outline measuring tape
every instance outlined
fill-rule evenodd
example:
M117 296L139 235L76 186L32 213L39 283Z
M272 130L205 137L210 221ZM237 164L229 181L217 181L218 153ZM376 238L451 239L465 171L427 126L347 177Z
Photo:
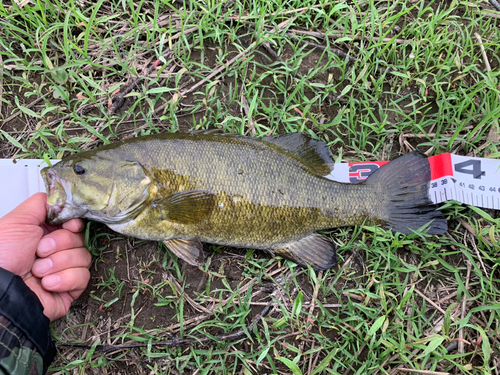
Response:
M483 158L461 156L447 153L429 157L431 172L431 180L429 190L429 196L434 203L440 203L445 201L452 200L479 207L500 210L500 160ZM332 171L326 178L339 182L348 183L360 183L383 165L389 163L388 161L376 162L337 163Z

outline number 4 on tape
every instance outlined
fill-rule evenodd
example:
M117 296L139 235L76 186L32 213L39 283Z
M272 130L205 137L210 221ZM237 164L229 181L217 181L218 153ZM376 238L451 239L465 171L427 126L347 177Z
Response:
M429 158L431 163L432 179L430 189L430 195L432 200L436 203L442 202L448 200L454 200L479 207L495 209L500 209L500 160L468 157L451 154L442 154ZM439 170L442 165L447 165L445 175ZM439 172L434 175L435 170Z
M431 178L429 194L434 204L449 200L455 200L463 203L480 207L500 210L500 160L460 156L448 153L429 157L431 169ZM361 163L346 163L336 164L334 170L327 178L340 182L359 183L366 179L369 175L388 162L365 162Z

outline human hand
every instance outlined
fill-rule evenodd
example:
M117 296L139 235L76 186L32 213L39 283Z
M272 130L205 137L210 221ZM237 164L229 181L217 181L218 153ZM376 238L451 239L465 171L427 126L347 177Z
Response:
M91 262L91 255L85 247L84 237L81 232L84 228L84 222L80 219L73 219L57 227L45 223L47 212L46 194L38 193L29 198L9 213L0 219L0 267L22 277L26 284L38 297L44 308L44 314L52 321L63 316L67 313L72 302L79 297L86 287L90 279L89 267Z

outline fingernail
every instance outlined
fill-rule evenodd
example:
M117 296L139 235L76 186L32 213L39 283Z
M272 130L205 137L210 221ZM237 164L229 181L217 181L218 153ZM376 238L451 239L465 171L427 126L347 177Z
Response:
M47 287L53 287L60 283L60 277L57 275L50 275L48 276L43 278L43 285Z
M46 273L52 268L53 264L52 260L48 258L44 259L40 259L36 261L35 262L33 266L33 271L38 274L42 275Z
M37 248L39 253L42 254L48 253L55 249L55 240L51 238L44 238L39 241L38 248Z

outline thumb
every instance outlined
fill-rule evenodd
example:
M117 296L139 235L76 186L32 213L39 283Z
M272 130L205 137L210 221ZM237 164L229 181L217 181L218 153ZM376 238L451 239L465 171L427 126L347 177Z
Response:
M45 193L36 193L27 199L19 205L13 210L4 216L3 219L16 224L27 225L33 225L40 226L45 223L47 212L47 199Z

